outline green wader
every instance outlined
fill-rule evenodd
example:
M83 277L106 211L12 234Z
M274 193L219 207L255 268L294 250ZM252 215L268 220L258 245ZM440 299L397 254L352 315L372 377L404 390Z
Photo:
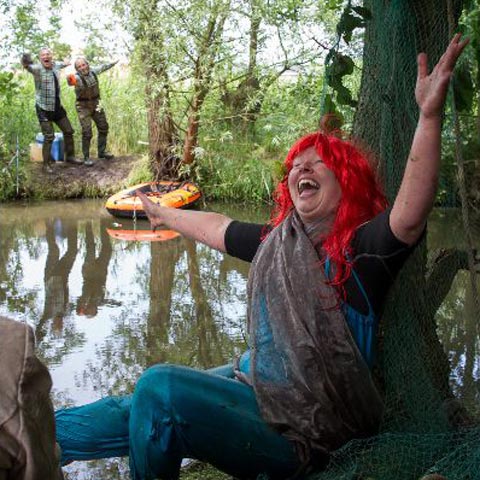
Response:
M90 145L93 134L92 133L92 119L96 126L98 133L98 157L102 158L105 154L107 142L107 138L109 127L104 110L99 104L98 98L93 100L77 100L76 107L82 131L82 152L85 159L90 157Z

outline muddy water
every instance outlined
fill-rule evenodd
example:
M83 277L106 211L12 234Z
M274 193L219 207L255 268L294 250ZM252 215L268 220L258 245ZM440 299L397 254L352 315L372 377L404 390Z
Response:
M116 238L120 229L139 230L148 228L148 223L117 220L106 213L102 201L49 202L29 205L12 204L0 206L0 314L27 321L35 328L39 354L49 367L53 380L53 398L56 407L86 403L111 394L119 395L131 392L140 373L153 363L166 362L205 368L226 363L245 347L246 286L249 265L181 237L155 242L126 241ZM464 293L469 283L468 275L461 273L456 278L439 317L442 340L457 368L459 389L465 375L472 376L478 367L478 343L474 327L466 315L464 324L457 324L462 312L471 308L471 298ZM465 243L459 212L435 212L430 223L428 243L433 248L460 246ZM71 478L83 479L94 478L110 479L127 478L125 462L76 463L66 469ZM239 219L262 222L268 217L267 209L237 208L225 205L208 205L212 209ZM476 397L478 391L472 389L467 395Z

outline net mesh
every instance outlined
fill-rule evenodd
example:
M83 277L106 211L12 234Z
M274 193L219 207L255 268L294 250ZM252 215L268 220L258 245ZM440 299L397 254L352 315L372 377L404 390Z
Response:
M478 300L472 273L468 270L470 250L460 236L452 248L434 249L427 240L427 235L400 274L390 294L382 321L379 341L381 352L377 375L384 391L386 407L379 434L371 439L352 441L334 453L327 469L310 477L319 480L338 479L418 479L431 473L431 479L445 477L449 480L480 478L479 378L476 351L478 347ZM461 2L452 0L396 1L371 0L365 3L373 14L367 28L361 94L354 124L354 136L360 139L379 156L389 198L393 199L401 181L418 117L418 110L414 97L417 52L423 51L428 54L430 66L436 62L448 43L452 27L460 14ZM446 107L447 124L453 116L451 108ZM478 231L478 227L472 222L464 228ZM441 174L441 184L448 181Z

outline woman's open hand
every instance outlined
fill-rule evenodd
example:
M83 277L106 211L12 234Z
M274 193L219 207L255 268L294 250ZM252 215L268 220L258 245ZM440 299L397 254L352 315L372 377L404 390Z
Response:
M417 80L415 92L416 100L421 112L424 117L431 117L440 116L442 113L450 80L457 61L463 50L468 43L470 39L461 40L462 35L458 33L453 38L442 56L429 75L428 74L427 54L421 53L417 57L418 67Z
M139 190L138 189L135 193L137 197L141 200L144 210L150 222L153 231L154 230L163 225L164 222L161 219L160 213L162 208L167 208L165 207L161 207L157 205L149 199L147 195Z

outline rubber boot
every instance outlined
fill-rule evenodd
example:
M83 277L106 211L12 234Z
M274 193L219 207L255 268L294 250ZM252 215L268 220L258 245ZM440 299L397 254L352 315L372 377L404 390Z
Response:
M90 139L82 138L82 150L83 156L85 160L89 159L90 155Z
M75 162L74 145L73 135L71 134L65 134L64 132L64 139L66 162L77 163L82 163L77 160L77 162Z
M106 151L107 139L107 135L102 134L98 134L98 158L110 160L110 159L114 158L113 154L110 154L112 153Z
M43 168L43 170L47 173L52 173L53 171L52 167L54 163L53 159L51 157L51 150L52 142L47 140L47 139L46 135L44 138L44 142L42 146Z

